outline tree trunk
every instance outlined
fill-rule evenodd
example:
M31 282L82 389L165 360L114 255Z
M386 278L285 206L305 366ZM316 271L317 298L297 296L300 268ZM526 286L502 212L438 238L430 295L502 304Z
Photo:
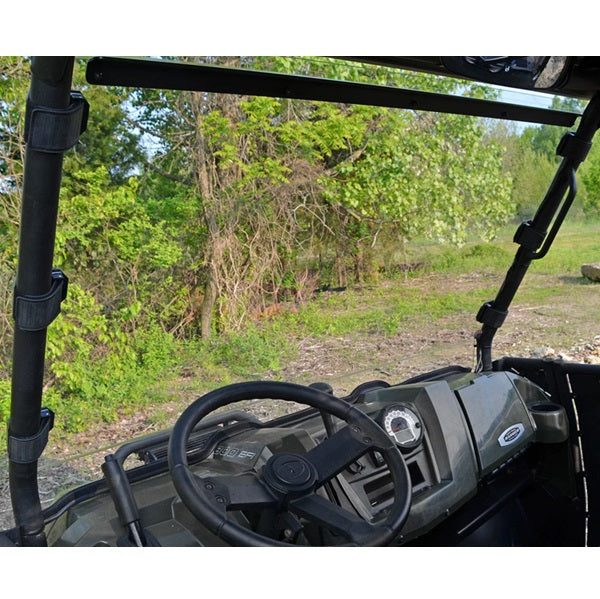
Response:
M214 308L218 294L218 288L213 264L210 265L204 290L204 296L201 308L200 320L201 322L201 335L203 339L209 339L212 334L212 319Z

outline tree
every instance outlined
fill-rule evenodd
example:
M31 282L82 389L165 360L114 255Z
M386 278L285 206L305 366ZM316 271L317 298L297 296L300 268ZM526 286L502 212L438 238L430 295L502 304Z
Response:
M579 194L584 214L590 218L598 218L600 215L600 145L597 140L593 145L591 150L586 160L581 166L579 178L583 184Z
M188 252L187 272L181 272L188 286L201 288L201 294L190 290L189 296L194 301L201 335L206 339L210 336L216 323L220 328L237 328L249 313L263 308L269 297L275 299L293 250L298 228L297 211L313 194L308 192L317 176L310 158L316 151L289 102L266 98L239 98L215 94L185 93L176 95L142 91L136 99L142 128L161 142L149 165L150 176L145 178L143 194L150 199L167 180L172 188L183 184L192 210L182 229ZM164 99L169 99L169 108L165 110ZM224 62L230 66L235 60L230 58Z
M523 130L521 140L524 147L529 147L539 154L545 156L557 164L561 158L556 156L556 150L561 139L565 132L562 128L551 125L544 125L540 126L528 127ZM563 110L577 112L582 112L584 107L584 102L578 99L555 96L552 100L550 108L557 110Z
M199 294L190 293L197 303L201 335L208 338L213 328L215 313L219 327L239 326L249 311L258 310L267 297L275 301L282 278L295 274L294 262L301 254L305 265L317 253L321 270L332 248L338 280L347 279L346 256L351 255L355 279L369 274L368 253L382 228L395 228L404 239L420 233L455 242L464 242L467 230L478 230L485 236L510 213L509 184L502 181L500 149L492 142L484 140L484 127L466 116L426 115L361 106L256 98L239 98L214 94L143 91L134 96L139 127L158 141L143 180L143 194L150 199L159 188L185 186L194 214L184 226L194 270L186 274L188 285L202 288ZM243 57L224 59L202 59L209 62L305 73L337 78L410 86L446 92L456 89L457 83L441 78L404 73L392 69L368 70L362 65L329 59ZM482 96L481 88L473 87L472 94Z
M74 72L74 87L82 92L92 108L89 115L87 131L80 138L79 142L73 151L66 154L64 170L67 175L66 185L68 185L68 173L85 169L95 170L101 167L106 168L112 183L117 184L124 183L131 175L138 174L145 155L143 146L140 141L141 133L132 121L129 103L130 90L124 88L96 86L90 85L85 81L85 63L77 60Z
M13 282L16 274L16 249L18 241L18 228L20 208L20 195L22 182L24 147L23 133L24 129L24 109L29 81L29 62L26 58L0 56L0 377L8 376L11 347L10 341L13 325L11 314Z
M513 194L517 202L519 214L531 216L545 195L558 165L562 158L555 153L566 130L555 126L545 125L538 127L528 127L523 131L520 139L521 157L515 172L515 185ZM579 183L576 204L587 217L597 217L600 206L600 189L597 175L600 152L595 144L579 171L578 176ZM584 102L580 99L553 97L551 108L579 112L583 112Z

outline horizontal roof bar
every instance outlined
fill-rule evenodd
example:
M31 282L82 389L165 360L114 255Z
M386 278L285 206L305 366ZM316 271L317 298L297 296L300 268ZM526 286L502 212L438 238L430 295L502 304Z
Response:
M321 78L193 64L160 60L98 57L90 60L87 65L86 77L89 84L145 88L211 92L367 105L404 109L450 113L568 127L572 126L580 113L530 107L514 104L457 96Z

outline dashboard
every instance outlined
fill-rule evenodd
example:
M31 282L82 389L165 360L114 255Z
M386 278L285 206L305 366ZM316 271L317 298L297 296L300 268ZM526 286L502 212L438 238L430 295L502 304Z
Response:
M510 373L467 374L436 381L378 389L365 394L360 406L376 419L396 442L404 456L410 474L413 495L410 514L402 532L402 542L423 535L447 518L477 493L479 481L504 467L536 440L537 425L529 406L550 403L545 392L529 381ZM372 518L388 507L391 500L390 480L385 467L374 455L367 455L355 473L344 473L344 477L361 505L366 507Z
M477 494L481 481L498 473L535 443L560 443L568 437L566 418L543 390L530 381L510 372L472 373L459 372L440 379L390 386L384 383L368 385L352 397L353 405L376 422L399 449L409 474L411 499L409 515L393 544L403 544L422 537L446 520ZM199 425L189 437L187 451L194 477L201 481L242 480L249 475L260 477L272 456L306 454L347 425L336 418L325 419L317 409L309 408L266 423L238 415ZM129 490L145 533L151 544L173 546L224 545L223 540L206 529L190 512L178 494L166 466L168 434L132 443L127 453L134 452L144 464L127 474ZM378 451L369 449L346 466L317 491L317 495L367 522L377 522L386 516L394 501L395 489L387 463ZM122 512L114 500L114 494L98 491L90 498L73 502L49 527L52 544L60 546L128 545ZM250 504L227 512L227 519L251 530L268 531L289 544L338 544L340 535L322 529L325 525L277 515L280 524L265 528L265 510L254 509ZM134 476L136 470L147 471L148 475Z

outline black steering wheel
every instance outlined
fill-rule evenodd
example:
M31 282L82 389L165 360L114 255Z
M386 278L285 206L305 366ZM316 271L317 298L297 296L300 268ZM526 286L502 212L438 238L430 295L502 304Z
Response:
M341 546L374 546L388 544L398 535L408 516L412 494L409 474L404 459L393 441L372 419L351 404L314 388L283 382L260 381L234 384L212 391L194 401L180 416L172 432L169 444L169 468L176 489L187 508L209 531L233 546L290 546L285 543L254 532L227 518L227 511L257 508L261 510L272 509L314 522L347 539ZM236 475L197 476L189 468L186 453L187 440L197 423L217 408L247 399L278 399L306 404L343 420L348 424L305 454L277 453L270 457L260 472L251 471ZM380 452L389 469L393 483L394 501L382 521L370 522L327 500L315 491L371 449Z

